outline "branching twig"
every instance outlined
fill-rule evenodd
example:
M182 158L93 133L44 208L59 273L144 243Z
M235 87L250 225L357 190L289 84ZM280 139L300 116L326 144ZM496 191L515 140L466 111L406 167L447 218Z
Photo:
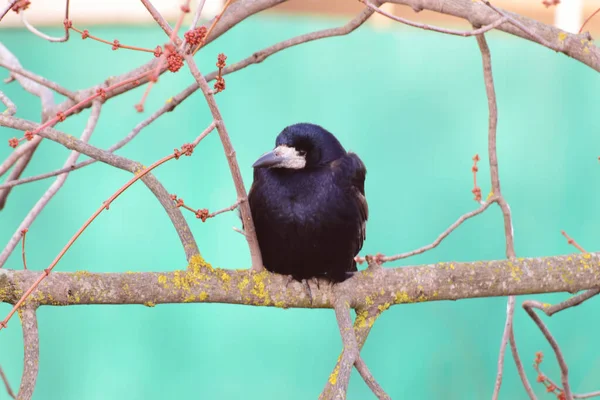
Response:
M72 237L52 262L22 296L4 320L0 324L0 329L5 328L7 323L14 314L25 301L30 294L36 289L43 279L47 277L60 260L82 233L95 219L102 211L109 209L111 203L133 184L137 181L142 178L155 168L172 159L177 159L182 155L190 156L194 150L195 144L184 144L180 150L175 149L172 154L161 159L154 163L150 166L140 171L108 199L95 212ZM198 139L195 143L199 142Z
M231 4L232 0L226 0L226 1L220 13L215 16L205 36L204 37L194 50L193 49L192 55L195 55L205 44L208 38L212 32L218 22L221 18L224 13L227 9L230 4Z
M76 94L64 88L56 83L49 80L41 76L35 74L22 68L12 66L0 60L0 66L8 70L13 74L18 74L30 79L48 88L53 90L58 93L63 95L68 98L72 100L76 100Z
M359 350L354 331L352 327L349 304L345 296L339 295L335 295L334 306L336 316L340 332L342 338L343 348L341 356L335 370L330 376L328 381L328 385L319 398L320 399L326 399L345 400L350 377L355 362L359 356ZM331 389L328 389L330 383Z
M412 251L392 256L378 256L376 260L380 263L388 262L406 258L423 253L438 246L441 242L464 222L469 219L484 212L488 207L496 201L496 198L491 198L480 206L479 208L463 215L438 236L435 241L427 245ZM356 261L360 263L364 262L367 259L359 257L355 257Z
M506 257L513 261L516 257L514 246L514 234L510 207L502 195L500 183L497 153L497 124L498 114L491 62L491 55L484 34L475 36L483 59L482 60L485 86L488 103L489 114L488 121L488 152L492 193L496 198L503 214L506 250ZM504 359L507 341L511 340L511 348L517 368L522 368L513 332L514 328L513 323L515 298L511 296L508 300L506 321L501 343L498 360L498 368L493 395L493 399L497 399L500 391L503 375ZM535 398L525 374L522 374L523 384L530 397Z
M52 128L46 128L38 133L41 136L47 138L59 143L65 147L72 150L76 150L81 153L115 167L121 169L136 173L144 167L141 164L128 159L97 148L81 141L75 138ZM169 194L160 182L153 175L149 174L141 179L157 198L167 213L173 224L178 234L188 260L195 255L199 254L199 250L192 233L185 219L179 209L173 205ZM13 117L6 116L0 114L0 125L22 130L32 130L39 126L31 122ZM4 253L0 253L0 266L6 259Z
M252 269L257 272L262 271L264 268L256 234L247 198L247 194L236 157L234 149L224 123L220 112L206 80L199 70L192 56L187 54L185 58L187 65L203 93L212 114L227 159L236 190L238 199L240 202L240 210L245 234L249 247L252 263Z
M68 171L59 176L46 192L41 197L23 220L13 235L0 255L0 267L3 265L16 246L23 231L27 231L37 217L64 184L68 175ZM101 102L95 102L86 126L81 136L81 141L87 143L94 130L99 118L101 106ZM71 165L76 161L80 154L78 151L72 151L65 162L65 166ZM24 236L23 243L24 245Z
M502 24L508 21L508 17L503 16L490 24L471 31L462 31L434 26L416 22L397 16L390 14L376 6L367 0L358 0L366 5L370 9L386 17L401 23L411 26L426 30L429 30L441 33L465 37L481 34L496 28Z
M197 84L193 84L175 96L171 98L160 108L150 116L140 123L129 133L122 139L107 149L110 154L123 147L136 137L140 131L149 125L165 113L173 111L180 103L196 91L198 88ZM98 160L90 159L80 163L62 168L54 171L18 180L10 181L0 184L0 189L11 187L55 176L65 172L74 171L94 163ZM28 142L15 150L12 154L16 153L24 147L33 142ZM2 170L0 165L0 175L2 175Z
M552 348L556 356L561 372L561 380L565 396L565 400L572 400L573 398L568 380L568 368L559 346L554 338L542 320L532 308L535 308L543 310L544 307L542 303L535 301L528 300L528 301L523 302L523 307L528 314L540 329Z
M37 29L27 21L25 14L26 14L24 10L20 12L22 21L26 28L35 35L51 42L66 42L69 38L69 30L65 25L65 34L61 37L52 37L43 33ZM65 13L64 21L69 21L69 0L66 0Z

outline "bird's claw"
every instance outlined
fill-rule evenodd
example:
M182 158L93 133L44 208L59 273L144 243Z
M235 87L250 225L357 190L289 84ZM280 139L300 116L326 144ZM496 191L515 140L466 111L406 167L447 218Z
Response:
M310 301L311 305L313 304L313 298L311 289L308 280L304 279L301 281L303 285L304 285Z

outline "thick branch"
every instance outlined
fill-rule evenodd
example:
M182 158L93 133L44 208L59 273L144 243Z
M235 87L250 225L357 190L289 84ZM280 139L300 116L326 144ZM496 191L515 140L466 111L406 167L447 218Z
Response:
M505 15L517 21L542 38L560 49L565 54L583 63L600 72L600 49L593 44L589 34L572 34L523 16L502 10ZM483 26L492 24L500 15L481 1L465 0L442 1L434 0L391 0L388 2L410 6L415 10L429 10L461 18L476 26ZM538 40L511 23L507 22L495 28L520 37L541 44Z
M23 332L24 348L24 368L19 391L17 397L18 400L30 400L33 394L37 378L39 367L39 337L36 313L36 309L30 306L24 308L19 313L21 320Z
M351 308L363 310L379 306L383 309L395 304L515 295L560 292L575 292L600 286L600 252L537 258L523 258L512 260L465 262L450 262L402 268L382 268L370 271L362 271L338 287L347 298ZM125 273L56 272L49 275L27 301L44 305L95 304L151 304L193 302L202 302L302 308L332 308L332 290L327 284L313 290L312 304L302 284L294 281L287 286L285 277L267 272L253 273L249 270L234 270L214 269L199 256L194 256L186 271ZM1 269L0 274L0 301L14 304L22 293L39 277L39 271ZM365 318L358 314L358 324L365 324ZM362 339L357 337L360 346Z

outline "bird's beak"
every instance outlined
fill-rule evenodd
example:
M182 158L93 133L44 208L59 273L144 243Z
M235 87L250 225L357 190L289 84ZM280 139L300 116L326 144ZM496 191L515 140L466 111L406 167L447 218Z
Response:
M262 155L252 166L254 168L280 168L299 169L304 168L306 162L306 158L298 153L294 147L278 146L273 150Z
M283 162L283 157L276 154L275 150L273 150L264 154L253 163L252 168L267 168L274 167Z

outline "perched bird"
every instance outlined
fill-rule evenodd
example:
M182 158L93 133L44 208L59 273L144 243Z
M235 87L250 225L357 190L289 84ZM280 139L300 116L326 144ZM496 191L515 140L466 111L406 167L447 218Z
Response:
M272 272L291 276L295 280L307 282L310 278L324 278L332 283L342 282L358 270L354 258L362 247L365 237L368 208L364 188L366 167L356 154L346 151L334 135L318 125L306 123L299 123L287 127L277 136L274 150L264 154L253 164L254 178L248 199L265 268Z

